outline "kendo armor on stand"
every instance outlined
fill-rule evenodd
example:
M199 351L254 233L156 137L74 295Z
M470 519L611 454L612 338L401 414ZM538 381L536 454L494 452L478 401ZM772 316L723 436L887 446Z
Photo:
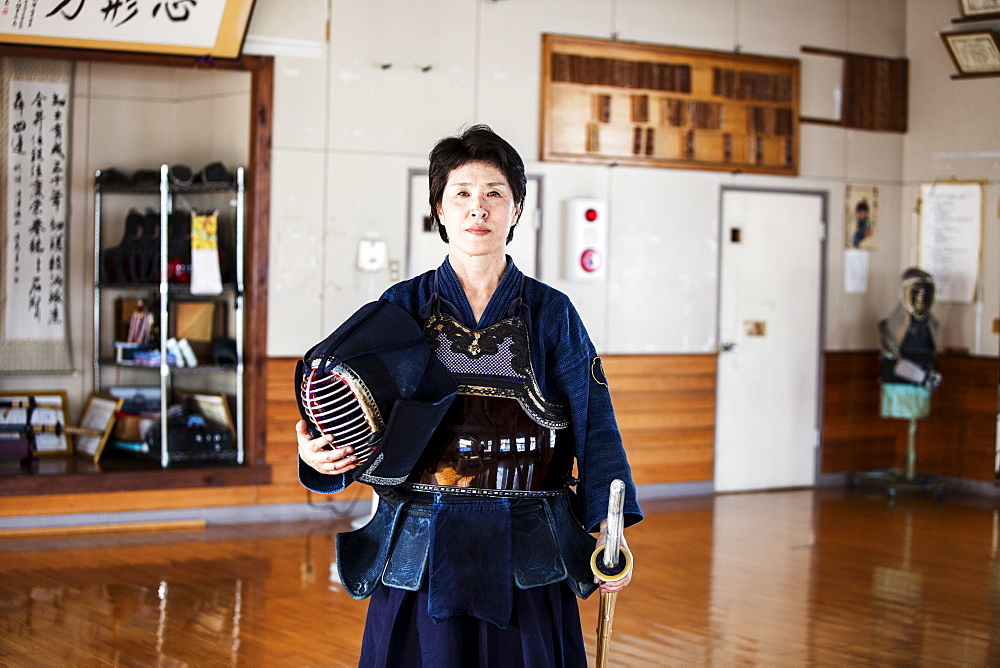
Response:
M909 268L902 275L900 300L889 317L877 323L880 334L880 413L882 417L908 420L907 451L905 457L905 471L900 475L893 471L855 474L854 483L866 479L878 480L886 484L892 497L898 488L933 488L939 496L944 486L932 476L916 474L916 449L915 444L917 420L929 416L931 391L941 383L941 375L936 369L935 353L938 323L931 313L935 290L934 281L930 274L917 268Z
M935 352L938 323L931 313L935 290L933 278L926 272L917 268L910 268L905 271L902 277L900 302L896 306L890 316L879 323L881 343L880 377L883 384L900 384L931 390L941 383L941 375L936 369Z

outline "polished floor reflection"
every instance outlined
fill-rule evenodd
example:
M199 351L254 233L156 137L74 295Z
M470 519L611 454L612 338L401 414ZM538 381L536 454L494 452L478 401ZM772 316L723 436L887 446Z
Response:
M744 494L647 502L648 519L627 533L635 559L635 584L618 598L610 663L621 666L766 666L1000 665L1000 513L996 501L902 497L891 503L884 494L826 490ZM366 603L352 600L331 577L335 532L348 528L348 522L317 511L316 522L211 527L197 532L0 540L0 666L355 666ZM597 597L581 604L590 654L594 657Z

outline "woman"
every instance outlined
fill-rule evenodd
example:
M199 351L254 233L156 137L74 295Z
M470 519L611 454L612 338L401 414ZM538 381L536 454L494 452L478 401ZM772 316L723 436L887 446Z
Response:
M523 275L505 253L523 209L526 187L523 161L511 145L482 124L438 142L430 154L430 212L449 253L438 269L390 287L382 298L408 311L422 326L425 338L458 382L459 393L405 484L376 488L381 499L372 526L338 536L338 562L352 572L377 571L379 582L372 588L361 658L361 666L416 665L583 666L587 665L576 597L584 598L595 590L620 591L631 578L606 583L592 576L588 562L596 542L587 532L601 531L597 544L603 544L610 482L617 478L626 482L625 527L642 520L601 364L577 311L563 293ZM312 490L329 491L323 477L346 475L359 464L349 448L326 450L330 437L310 438L302 421L297 426L301 481ZM369 549L374 541L389 548ZM575 461L578 482L570 477Z

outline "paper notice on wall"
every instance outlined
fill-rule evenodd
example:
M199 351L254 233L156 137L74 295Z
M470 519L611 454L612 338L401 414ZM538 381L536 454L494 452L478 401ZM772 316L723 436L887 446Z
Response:
M982 220L982 183L941 183L920 185L920 220L918 254L918 266L933 275L935 283L935 299L940 302L971 303L975 297L981 252Z
M857 249L845 249L844 270L844 291L848 294L863 294L868 292L869 264L869 251Z

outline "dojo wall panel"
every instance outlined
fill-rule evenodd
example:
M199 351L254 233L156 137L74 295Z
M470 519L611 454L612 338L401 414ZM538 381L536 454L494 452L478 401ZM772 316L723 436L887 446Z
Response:
M930 417L917 421L916 448L918 473L928 473L980 480L994 480L995 466L998 358L945 354L938 357L938 365L943 377L942 385L932 393ZM825 356L825 370L822 442L822 473L835 473L900 466L907 449L908 421L882 418L879 414L878 351L860 352L828 352Z
M712 480L714 441L715 355L611 355L603 358L621 431L637 484L707 481ZM292 387L294 358L271 358L267 360L266 447L271 474L269 483L227 486L120 492L30 494L5 496L0 516L78 512L101 512L282 503L323 502L328 498L306 492L298 483L293 425L298 418ZM979 480L992 480L997 400L997 358L943 355L938 358L945 382L933 395L931 417L918 423L917 450L920 471ZM906 451L906 421L882 419L878 414L877 351L825 353L822 447L822 473L837 473L890 467ZM367 499L368 488L357 484L332 500Z
M617 417L636 484L708 481L712 479L714 465L715 397L716 355L615 355L603 357Z

